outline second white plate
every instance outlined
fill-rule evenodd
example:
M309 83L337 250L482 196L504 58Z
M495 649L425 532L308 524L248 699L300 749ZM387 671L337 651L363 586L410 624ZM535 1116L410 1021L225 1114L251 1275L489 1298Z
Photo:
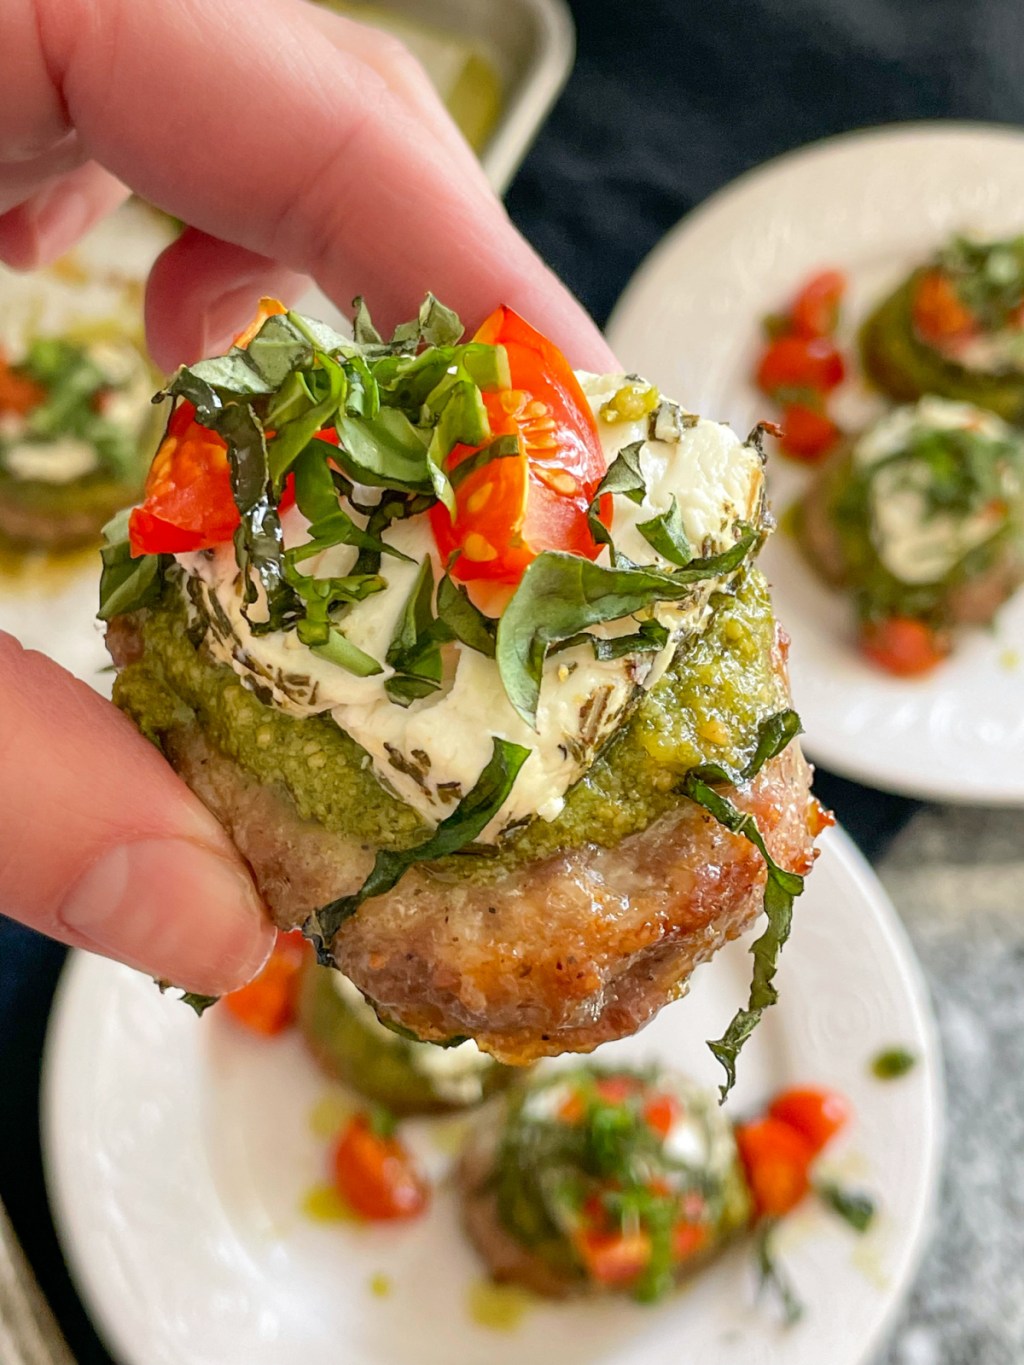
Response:
M780 1003L770 1012L743 1055L732 1113L749 1112L783 1086L800 1082L832 1085L851 1099L857 1118L828 1160L834 1175L876 1193L882 1213L870 1233L860 1240L833 1215L810 1202L788 1220L780 1250L808 1309L803 1321L787 1331L771 1301L755 1306L751 1248L739 1245L684 1292L653 1309L626 1302L535 1304L513 1333L490 1331L470 1318L466 1299L483 1274L459 1229L454 1192L443 1184L426 1219L406 1229L313 1223L299 1211L305 1191L326 1175L328 1142L311 1130L310 1117L330 1089L294 1035L267 1042L244 1034L215 1013L201 1021L129 969L84 954L73 958L59 989L47 1047L44 1081L44 1148L50 1194L63 1244L77 1283L112 1351L125 1365L491 1365L677 1365L682 1358L720 1365L863 1365L871 1359L918 1263L936 1183L941 1143L941 1061L923 984L899 921L867 866L846 837L834 830L827 835L779 972ZM720 1078L702 1039L718 1035L750 982L748 944L734 944L697 975L691 997L665 1010L641 1036L599 1050L605 1059L655 1060L682 1068L710 1087ZM897 1083L882 1084L869 1074L872 1055L898 1043L919 1056L917 1067ZM452 1157L439 1146L437 1124L412 1125L411 1139L439 1178ZM381 1299L371 1286L383 1272L392 1290Z
M847 271L851 285L846 314L858 320L877 298L956 230L996 237L1024 232L1024 133L1009 128L939 124L899 126L848 135L791 153L739 179L689 216L654 250L623 294L609 325L610 341L626 368L642 373L689 407L747 431L759 417L774 415L772 405L749 383L760 341L760 318L778 309L814 269L831 265ZM792 684L810 755L840 774L895 792L954 802L1024 805L1024 591L1001 610L994 629L966 634L954 657L925 679L895 680L860 659L852 646L852 619L846 601L817 582L792 542L777 533L761 561L773 584L777 613L793 637ZM779 513L798 497L807 475L777 458L769 471L773 504Z

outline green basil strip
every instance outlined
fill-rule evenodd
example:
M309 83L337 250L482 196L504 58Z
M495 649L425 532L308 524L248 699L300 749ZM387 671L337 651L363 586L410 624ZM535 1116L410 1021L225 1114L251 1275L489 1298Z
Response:
M433 492L433 479L424 434L398 409L382 408L375 417L338 416L337 426L342 445L334 454L337 464L353 481L365 485L425 493Z
M736 544L722 554L692 561L685 569L666 571L638 566L614 568L601 566L580 556L546 550L530 564L500 620L497 633L496 656L505 692L517 713L534 728L545 658L549 648L595 625L623 618L660 602L677 601L687 597L696 583L728 574L740 566L758 541L758 532L748 527Z
M128 532L128 524L132 508L125 508L109 521L103 529L104 542L101 553L103 567L100 582L99 618L105 621L151 604L158 599L162 588L164 570L169 560L169 556L147 555L132 558Z
M713 783L734 785L751 779L769 761L781 753L800 730L799 717L790 709L769 717L761 726L754 756L739 774L715 764L689 770L678 790L710 813L724 828L749 840L763 856L767 871L763 902L768 924L751 948L754 961L751 986L747 1006L737 1011L721 1039L709 1042L709 1048L725 1070L726 1080L720 1091L723 1102L736 1080L736 1063L739 1053L766 1010L779 997L774 982L779 956L790 932L794 900L804 889L804 876L781 868L772 858L753 815L738 809L731 800L714 790Z
M778 1218L768 1218L763 1220L758 1229L756 1239L756 1252L760 1281L759 1292L771 1291L776 1295L783 1310L784 1323L787 1327L795 1325L804 1315L804 1306L778 1260L774 1244L774 1236Z
M296 503L309 522L309 542L287 552L292 563L301 562L337 544L344 544L405 560L410 558L367 530L358 527L339 502L338 492L327 461L336 451L329 442L313 439L299 456L294 467Z
M437 594L437 621L453 638L491 659L495 656L495 637L498 621L487 616L471 601L466 590L455 583L449 574L445 574L439 584Z
M865 1192L846 1190L833 1181L819 1181L814 1188L819 1198L848 1223L850 1227L860 1234L866 1233L873 1221L876 1213L875 1201Z
M381 673L383 669L379 662L353 644L335 627L329 626L326 642L308 645L313 654L359 677L373 676ZM307 622L300 622L298 627L300 640L302 637L302 628Z
M665 559L680 568L685 568L694 556L688 540L680 511L676 499L673 494L668 510L643 523L638 523L636 529L652 548Z
M646 483L640 464L640 458L643 442L638 441L622 448L611 463L596 491L588 510L588 523L591 534L596 543L609 545L613 566L617 559L611 534L599 517L600 504L604 496L610 494L622 494L638 505L646 495Z
M442 663L439 642L434 631L435 622L433 614L434 579L431 559L427 557L421 564L412 588L401 613L385 657L387 662L395 671L395 676L385 681L385 690L392 701L404 706L438 689L441 683Z
M631 654L657 653L667 645L669 638L669 630L654 619L642 622L637 633L608 638L583 632L552 648L560 651L584 644L590 645L596 660L609 661Z
M343 404L347 388L345 370L326 355L317 355L320 369L307 375L307 382L323 375L326 392L302 413L292 418L279 427L268 445L268 456L271 475L275 488L281 488L285 478L295 461L320 429L333 419Z
M313 942L320 965L332 966L330 945L339 928L367 900L390 891L414 864L451 855L476 840L507 800L518 775L531 750L495 736L492 755L476 783L450 815L438 825L432 836L420 845L404 850L379 849L372 871L356 893L338 899L311 914L302 926L303 934Z

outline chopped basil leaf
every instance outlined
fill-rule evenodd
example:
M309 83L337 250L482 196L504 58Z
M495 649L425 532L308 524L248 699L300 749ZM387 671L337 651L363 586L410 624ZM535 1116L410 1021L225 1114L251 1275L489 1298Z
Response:
M385 682L385 690L392 701L404 706L435 691L441 686L442 662L433 613L434 578L431 558L427 557L421 564L412 589L400 615L385 660L396 672Z
M193 1009L197 1015L201 1017L205 1010L217 1003L220 997L195 993L183 990L178 999ZM169 990L180 989L167 979L155 979L155 983L163 996Z
M131 509L123 509L103 529L104 542L101 552L103 566L100 583L100 603L98 615L101 620L108 621L116 616L136 610L158 600L161 591L164 571L169 557L158 555L146 555L133 558L128 537L128 526Z
M319 355L320 368L307 373L306 384L319 379L317 387L323 389L322 395L315 400L311 392L307 408L279 425L268 447L268 459L275 487L280 488L294 462L320 429L330 422L343 403L347 388L345 372L342 367L325 355Z
M418 492L433 492L433 478L427 453L428 435L413 425L403 412L394 408L382 408L374 418L337 417L337 426L342 445L335 455L338 464L351 479L364 485Z
M438 622L449 633L450 637L491 658L495 657L495 637L498 621L487 616L475 606L464 589L454 582L450 575L445 574L440 581L437 594L437 612Z
M313 654L359 677L373 676L382 672L382 667L374 658L357 647L334 626L327 626L326 639L321 640L316 630L316 642L309 637L312 633L308 619L298 622L297 632L300 640L307 643Z
M700 419L697 414L684 411L678 404L663 399L650 417L648 426L649 434L648 439L676 445L681 439L684 431L698 425Z
M917 1063L917 1056L903 1047L895 1047L881 1052L873 1060L871 1064L871 1072L877 1079L884 1080L898 1079L909 1072Z
M314 945L320 965L331 966L330 945L339 928L366 900L390 891L414 864L451 855L476 840L504 804L524 763L531 751L524 747L494 736L492 755L476 783L450 815L438 825L431 837L418 846L403 850L382 849L378 851L373 869L357 892L331 902L319 910L312 912L301 928Z
M535 727L544 663L549 648L595 625L624 618L660 602L678 601L689 596L696 583L728 574L741 565L757 542L758 532L748 527L734 546L722 554L690 562L686 568L669 572L637 566L608 568L571 554L546 550L531 562L500 620L497 633L496 656L505 692L519 716Z
M690 546L676 498L672 495L668 510L643 523L638 523L636 529L652 548L665 559L680 568L686 567L694 556Z
M640 464L640 458L643 442L638 441L622 448L609 466L595 494L595 502L605 494L622 494L638 505L643 502L646 492L646 483Z
M191 992L184 992L181 997L182 1002L190 1006L195 1012L197 1016L201 1017L205 1010L218 1003L220 997L216 996L204 995Z
M856 1231L862 1234L867 1231L874 1219L876 1211L875 1201L864 1192L845 1190L834 1181L821 1181L815 1185L815 1191L821 1200L834 1210Z
M352 302L353 313L352 324L354 340L359 346L368 346L383 345L383 338L372 322L369 310L363 296L357 296Z
M405 560L410 558L386 543L378 536L358 526L340 504L334 479L326 461L328 452L335 449L326 442L313 439L298 458L294 468L296 504L310 523L307 543L287 552L289 562L296 563L312 557L335 545L344 544Z
M756 1235L756 1247L757 1261L760 1277L760 1293L770 1291L776 1295L783 1310L785 1326L793 1326L804 1316L804 1307L777 1258L774 1245L774 1234L778 1219L766 1219L761 1224Z
M770 855L754 817L736 807L733 802L714 790L713 784L735 785L750 780L766 763L781 753L800 730L799 718L793 710L783 710L762 723L754 756L739 774L717 765L705 765L687 772L679 790L709 812L724 828L749 840L763 856L767 871L763 901L768 925L750 949L755 962L747 1007L737 1011L721 1039L709 1042L710 1049L726 1071L726 1081L720 1090L723 1102L736 1080L736 1061L743 1046L762 1017L764 1010L774 1004L778 997L774 981L778 959L790 931L794 900L803 891L804 877L780 867Z

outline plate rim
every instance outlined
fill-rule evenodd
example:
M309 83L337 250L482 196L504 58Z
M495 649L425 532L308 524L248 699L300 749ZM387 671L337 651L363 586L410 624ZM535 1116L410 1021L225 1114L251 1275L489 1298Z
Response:
M819 138L786 150L738 174L684 214L649 251L631 276L615 302L604 331L614 350L636 310L636 299L643 296L690 235L700 232L706 221L780 176L799 168L809 171L816 163L863 147L905 145L908 152L926 143L965 150L981 141L988 145L1003 143L1024 154L1024 127L996 121L956 119L912 120L864 125ZM984 805L1005 810L1024 807L1024 767L1016 781L1010 780L994 791L980 781L957 787L939 772L907 776L899 764L858 761L857 746L844 745L838 731L824 729L802 740L810 759L833 773L872 788L914 799L964 807Z
M900 1242L885 1286L883 1307L852 1365L868 1365L889 1337L918 1274L935 1226L945 1150L945 1079L941 1041L926 979L902 921L880 879L850 836L837 825L822 838L855 899L871 917L871 924L899 975L919 1051L925 1089L921 1109L922 1181L917 1199L901 1221L907 1232ZM88 1257L88 1242L72 1210L73 1176L63 1167L60 1078L67 1065L61 1061L74 1031L76 998L93 972L111 967L105 960L77 950L70 953L55 991L43 1049L40 1085L40 1137L47 1196L56 1234L77 1294L111 1357L125 1365L147 1365L131 1352L123 1317L118 1316L116 1297L104 1296L103 1275Z

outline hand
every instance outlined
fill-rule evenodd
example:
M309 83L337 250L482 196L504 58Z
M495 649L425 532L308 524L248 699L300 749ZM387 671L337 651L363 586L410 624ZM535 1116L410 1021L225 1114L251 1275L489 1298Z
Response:
M165 369L221 348L250 317L262 292L294 299L310 274L340 306L362 291L384 328L409 315L428 288L457 309L470 326L505 301L547 332L577 365L606 370L613 358L589 318L516 232L417 64L395 40L297 0L4 0L4 56L0 56L0 258L21 269L54 260L132 190L193 225L161 255L147 290L147 327L153 356ZM50 661L0 634L0 909L63 941L109 955L196 992L221 994L258 971L274 937L245 868L221 827L120 713Z

